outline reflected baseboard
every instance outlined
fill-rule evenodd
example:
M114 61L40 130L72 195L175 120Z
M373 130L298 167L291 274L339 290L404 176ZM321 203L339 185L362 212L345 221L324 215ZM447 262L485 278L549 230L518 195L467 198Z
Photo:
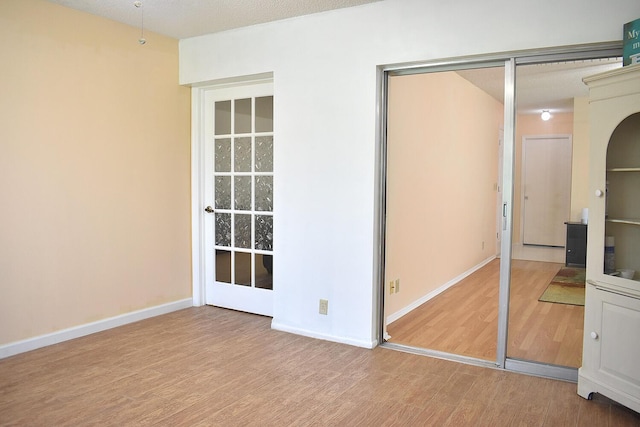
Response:
M552 262L565 264L565 247L550 247L544 246L524 245L520 243L514 243L512 246L512 259L533 261Z

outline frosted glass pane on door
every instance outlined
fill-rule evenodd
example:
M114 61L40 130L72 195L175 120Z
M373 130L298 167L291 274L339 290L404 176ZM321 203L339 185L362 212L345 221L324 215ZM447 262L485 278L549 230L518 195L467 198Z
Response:
M251 137L242 137L240 138L236 138L234 142L234 172L251 172L252 151L251 148Z
M273 176L257 176L255 184L255 210L260 211L273 211Z
M247 214L235 214L235 220L234 225L235 229L234 238L234 246L240 248L251 248L251 215Z
M231 246L231 214L227 213L215 213L215 244L219 246Z
M273 172L273 136L261 136L255 138L255 172Z
M215 179L214 189L215 193L215 209L231 209L231 176L216 176Z
M215 140L214 156L215 172L231 172L231 138L222 138Z
M237 210L251 210L251 176L236 176L234 179L235 192L234 199L234 208Z
M273 251L273 217L264 215L256 215L255 222L255 229L256 235L255 244L255 248L259 250L264 250Z

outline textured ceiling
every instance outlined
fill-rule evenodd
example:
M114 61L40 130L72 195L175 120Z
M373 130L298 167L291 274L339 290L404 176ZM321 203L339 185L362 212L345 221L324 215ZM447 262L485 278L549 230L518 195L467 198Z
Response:
M519 114L539 114L546 109L551 112L562 113L573 111L573 97L588 96L588 88L582 81L583 77L596 74L623 66L621 58L586 60L518 66L516 70L516 106ZM504 103L504 68L485 68L457 71L461 76L499 101Z
M145 29L177 39L192 37L262 23L374 2L379 0L141 0L143 11L134 6L134 0L48 0L54 3L100 16L136 27L140 27L143 13Z
M48 0L55 3L140 28L144 17L144 29L178 39L196 36L273 21L375 2L380 0L141 0L142 8L137 8L134 4L135 0ZM582 82L582 77L602 72L621 65L621 59L609 60L582 61L524 66L518 67L516 79L517 83L516 102L519 113L538 113L543 109L559 112L573 112L573 97L587 95L587 87ZM460 75L503 103L504 85L504 72L501 67L459 71Z

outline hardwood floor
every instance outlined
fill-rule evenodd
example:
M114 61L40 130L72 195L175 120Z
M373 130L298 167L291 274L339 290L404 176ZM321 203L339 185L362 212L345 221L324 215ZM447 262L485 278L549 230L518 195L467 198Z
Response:
M542 302L537 301L549 282L563 265L537 262L514 261L512 272L512 285L510 299L509 334L507 354L512 357L578 368L582 363L582 348L584 317L584 307L580 306Z
M413 426L496 426L525 425L548 426L640 426L640 415L599 396L588 402L577 395L575 384L468 365L380 348L369 350L270 330L271 319L212 307L202 307L183 310L8 358L0 361L0 426L141 426L145 425L178 426Z
M441 351L487 360L496 360L497 342L497 324L499 281L499 260L495 260L456 285L386 327L392 342ZM511 357L577 368L581 365L584 307L569 305L539 302L538 299L562 264L532 261L513 260L512 265L508 343L507 354Z

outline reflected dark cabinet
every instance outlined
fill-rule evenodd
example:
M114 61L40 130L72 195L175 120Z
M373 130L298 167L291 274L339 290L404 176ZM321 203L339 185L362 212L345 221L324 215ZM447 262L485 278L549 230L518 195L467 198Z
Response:
M582 223L566 222L566 255L565 266L581 267L586 268L587 235L587 225Z

